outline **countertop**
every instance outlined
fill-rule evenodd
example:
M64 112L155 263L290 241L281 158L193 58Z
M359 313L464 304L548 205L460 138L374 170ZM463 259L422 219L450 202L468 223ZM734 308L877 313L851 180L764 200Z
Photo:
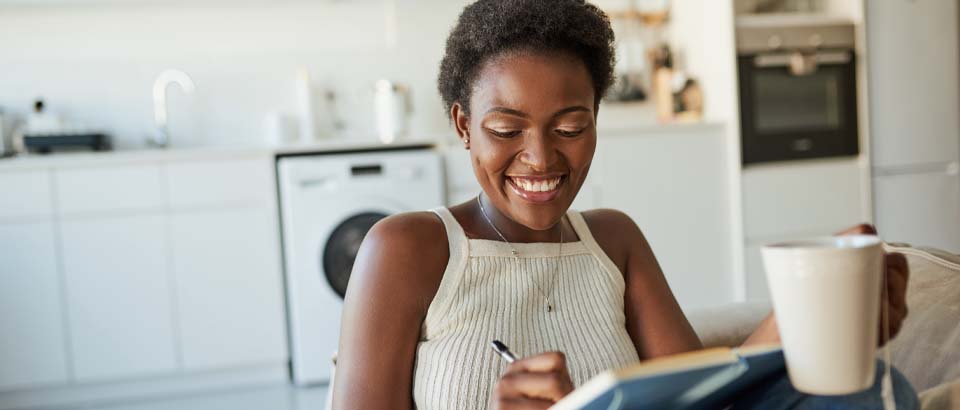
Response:
M374 140L340 139L317 140L316 142L275 146L213 146L127 149L93 152L65 152L49 154L29 154L0 159L0 170L35 169L54 167L77 167L168 162L262 157L267 158L290 155L321 154L335 152L369 151L424 146L437 147L446 143L441 138L403 139L391 144L384 144Z

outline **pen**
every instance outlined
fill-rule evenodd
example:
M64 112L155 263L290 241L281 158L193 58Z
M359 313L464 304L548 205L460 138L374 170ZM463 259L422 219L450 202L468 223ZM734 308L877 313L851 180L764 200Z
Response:
M491 343L493 350L501 356L505 360L509 363L513 363L517 358L509 351L508 347L498 340L493 340Z

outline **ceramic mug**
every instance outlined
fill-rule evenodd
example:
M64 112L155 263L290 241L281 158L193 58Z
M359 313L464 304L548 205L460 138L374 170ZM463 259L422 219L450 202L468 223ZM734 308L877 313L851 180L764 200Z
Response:
M883 252L881 239L870 234L817 238L772 244L763 247L762 254L770 292L781 338L790 380L798 391L819 395L834 395L849 394L867 389L874 384L875 357L878 335L879 308L883 270Z

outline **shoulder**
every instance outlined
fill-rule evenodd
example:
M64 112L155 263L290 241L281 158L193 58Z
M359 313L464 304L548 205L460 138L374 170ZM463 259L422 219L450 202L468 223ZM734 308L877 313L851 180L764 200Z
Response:
M376 223L366 235L357 256L351 276L347 297L349 299L352 293L363 293L365 297L384 292L399 292L399 296L408 296L421 301L432 298L438 287L449 257L446 232L442 221L433 212L412 212L392 215Z
M613 209L603 208L580 212L596 238L598 233L603 234L610 232L621 232L633 230L639 231L639 229L634 221L628 215L621 211Z
M446 248L447 240L444 225L435 213L427 211L402 213L389 216L377 222L368 233L366 240L388 243L393 246L417 246L429 248L433 245L442 245Z
M639 227L628 215L621 211L613 209L596 209L580 212L594 238L600 247L614 262L622 272L626 271L626 264L632 249L632 245L638 241L645 241Z

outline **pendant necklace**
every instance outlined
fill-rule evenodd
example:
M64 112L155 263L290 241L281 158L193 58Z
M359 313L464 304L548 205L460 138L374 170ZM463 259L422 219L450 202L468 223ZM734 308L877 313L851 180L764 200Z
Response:
M541 294L547 304L546 311L551 313L554 309L554 305L550 297L552 293L560 259L562 255L563 237L563 217L560 218L560 241L558 245L558 253L553 268L553 273L550 277L550 288L548 292L544 292L535 279L531 275L531 279L538 292ZM479 194L477 200L481 213L490 226L510 248L513 257L515 261L520 262L519 253L512 243L508 241L505 237L495 225L485 211Z

